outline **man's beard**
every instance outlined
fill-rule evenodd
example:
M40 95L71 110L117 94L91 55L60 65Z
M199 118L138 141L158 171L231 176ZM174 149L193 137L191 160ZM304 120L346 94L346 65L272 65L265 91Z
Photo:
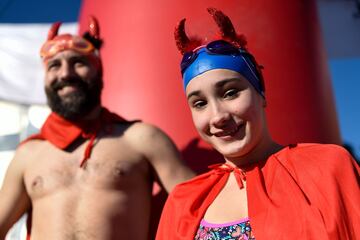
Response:
M50 87L45 87L45 92L47 97L47 101L49 106L51 110L66 119L73 121L79 120L88 114L88 113L101 103L101 91L103 86L103 82L100 74L97 74L100 76L96 76L92 79L86 82L80 78L73 78L62 81L57 81L53 83ZM67 94L63 98L58 95L57 91L66 86L72 86L76 87L76 91Z

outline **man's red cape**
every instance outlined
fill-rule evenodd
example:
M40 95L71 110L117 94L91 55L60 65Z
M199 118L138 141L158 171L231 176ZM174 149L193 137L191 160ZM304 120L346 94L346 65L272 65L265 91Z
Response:
M80 164L81 167L90 156L94 140L95 140L100 130L104 130L108 132L112 132L111 124L116 123L126 122L126 120L116 114L111 112L105 108L102 108L99 117L95 119L91 120L73 122L65 119L53 112L49 115L41 129L39 133L31 136L25 140L20 144L23 144L34 139L47 140L53 145L60 149L65 150L79 138L90 139L85 151L84 156Z
M246 173L246 180L248 203L248 209L250 221L254 235L257 240L282 239L304 239L308 240L339 239L360 239L360 210L359 167L349 153L341 147L334 145L308 144L299 144L291 147L287 147L272 155L265 161L250 168ZM230 173L214 169L208 172L177 186L170 195L163 210L157 234L156 240L193 240L200 223L208 207L214 200L225 184Z

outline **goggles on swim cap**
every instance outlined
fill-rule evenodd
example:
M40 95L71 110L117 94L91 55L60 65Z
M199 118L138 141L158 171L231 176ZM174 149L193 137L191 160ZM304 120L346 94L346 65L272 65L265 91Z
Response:
M180 66L184 85L185 90L189 82L195 77L207 71L215 69L226 69L236 71L246 78L260 95L265 96L262 78L259 73L254 57L250 53L243 49L239 48L224 40L217 40L209 43L205 46L201 46L191 51L184 53Z
M56 36L55 38L44 43L42 47L40 52L41 58L46 59L51 57L55 55L59 52L66 50L73 50L83 54L88 54L94 51L95 49L92 43L91 43L87 40L79 36L67 34L63 34L63 35Z

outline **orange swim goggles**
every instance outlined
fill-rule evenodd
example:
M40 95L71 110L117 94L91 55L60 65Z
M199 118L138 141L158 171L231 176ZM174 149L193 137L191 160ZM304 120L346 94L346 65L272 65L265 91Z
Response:
M87 40L79 36L68 34L63 34L57 36L51 40L49 40L43 44L43 45L40 51L40 55L43 60L52 57L58 53L65 50L73 50L83 54L88 54L94 52L95 49L92 43L91 43Z

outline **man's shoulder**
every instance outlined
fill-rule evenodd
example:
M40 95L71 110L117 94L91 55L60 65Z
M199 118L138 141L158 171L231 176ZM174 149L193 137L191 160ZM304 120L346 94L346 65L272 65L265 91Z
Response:
M129 130L133 131L134 132L142 132L155 131L159 129L155 126L151 124L141 121L133 121L129 122L123 123L129 125Z
M136 122L122 128L118 128L118 130L115 134L121 141L125 141L130 146L134 149L138 151L143 153L147 153L157 151L165 148L172 144L172 141L166 133L156 126L148 123L140 122Z
M150 140L156 138L166 137L167 136L161 129L154 125L148 123L137 121L139 122L134 122L128 125L124 133L124 134L127 138L132 139L136 141L143 141Z
M17 148L16 151L17 152L27 152L33 150L38 147L44 145L46 142L46 140L40 137L37 137L40 135L33 135L31 136L30 136L26 139L21 142L20 143Z
M27 163L31 162L31 160L33 157L35 152L45 144L45 142L44 140L36 139L27 139L27 140L20 143L16 149L14 154L13 161L18 162L27 166Z

